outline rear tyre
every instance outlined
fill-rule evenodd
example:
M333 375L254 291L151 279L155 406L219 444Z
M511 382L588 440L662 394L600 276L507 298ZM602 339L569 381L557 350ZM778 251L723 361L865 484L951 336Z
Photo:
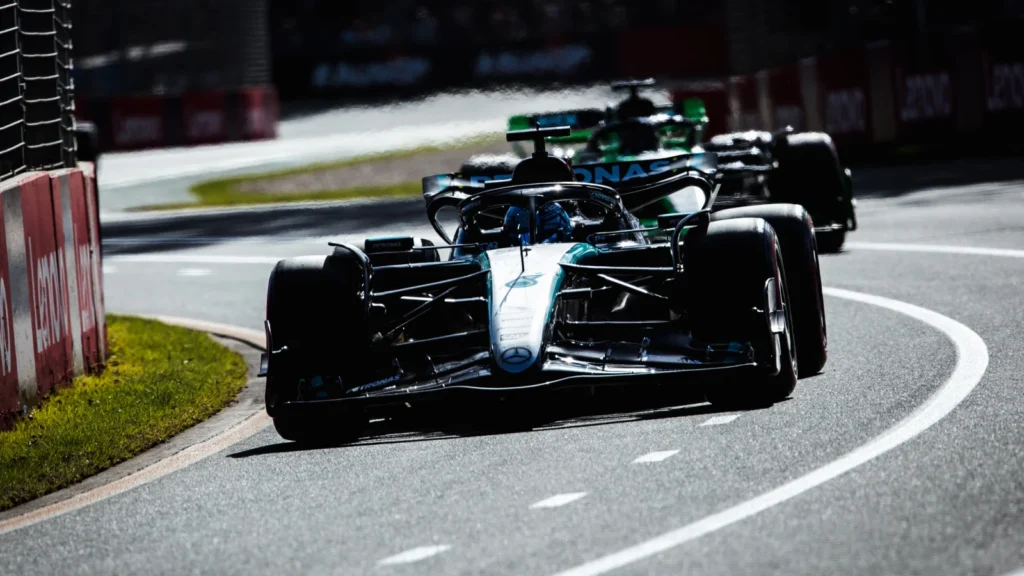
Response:
M333 255L294 258L278 262L271 275L268 288L267 311L273 347L277 351L287 347L287 351L271 360L266 383L266 407L279 434L287 440L311 444L333 444L357 439L366 423L366 417L360 413L348 413L338 417L300 415L281 408L282 403L299 399L302 386L317 384L317 378L327 386L332 378L341 377L342 381L361 376L369 346L368 319L359 296L363 289L363 273L358 257L342 249L337 249Z
M764 218L776 232L784 255L787 284L789 291L799 359L800 378L818 374L827 362L827 329L817 245L820 237L816 237L810 217L805 209L795 204L776 204L727 209L712 214L712 221L722 221L737 218Z
M755 350L757 366L753 372L713 378L705 390L705 398L715 406L737 408L765 406L784 399L795 389L798 370L796 340L781 245L775 232L765 220L758 218L738 218L711 223L705 235L688 239L683 246L684 273L687 279L689 306L687 311L693 336L698 341L711 343L750 342ZM783 309L785 320L782 333L773 333L765 313ZM773 297L767 297L767 290L772 290Z
M817 225L841 224L845 227L850 225L848 207L852 201L851 193L846 183L847 175L840 164L833 142L826 133L806 132L786 135L776 140L772 152L779 165L769 178L768 186L774 202L798 204L806 208ZM833 252L838 250L845 238L845 229L842 235L827 243L819 242L821 252Z

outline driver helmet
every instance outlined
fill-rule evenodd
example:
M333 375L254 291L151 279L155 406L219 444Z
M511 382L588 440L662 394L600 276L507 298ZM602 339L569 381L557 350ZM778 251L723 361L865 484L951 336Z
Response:
M657 108L653 101L638 95L632 95L618 105L617 116L619 120L623 120L650 116L656 114Z
M542 207L537 214L538 243L548 243L570 241L573 228L571 219L567 212L555 201ZM503 229L508 237L508 240L525 245L530 244L530 235L529 214L527 210L513 206L506 213L504 220Z

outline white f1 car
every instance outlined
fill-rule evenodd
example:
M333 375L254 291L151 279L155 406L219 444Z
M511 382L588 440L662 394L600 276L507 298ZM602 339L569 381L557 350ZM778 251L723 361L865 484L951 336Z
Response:
M427 215L443 243L412 237L368 239L362 247L335 243L331 254L281 260L271 274L267 299L267 349L261 373L266 377L266 408L282 438L303 442L335 442L358 438L370 418L454 405L470 410L496 400L530 398L508 410L529 411L535 397L576 387L695 388L711 403L735 406L772 403L790 395L799 377L819 373L826 361L826 324L814 230L804 208L782 203L710 212L717 193L715 154L684 154L656 161L587 165L592 172L624 175L605 184L583 181L564 160L546 154L543 139L570 133L563 127L508 132L509 141L534 140L535 153L517 166L510 179L466 181L451 173L423 178ZM668 198L691 209L660 215L655 226L644 227L630 212ZM451 236L438 220L442 210L455 211L459 223Z

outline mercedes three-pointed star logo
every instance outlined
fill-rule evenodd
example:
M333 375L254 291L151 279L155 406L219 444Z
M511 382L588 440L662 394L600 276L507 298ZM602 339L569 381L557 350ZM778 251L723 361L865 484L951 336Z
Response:
M502 361L511 365L517 365L522 364L528 361L532 358L532 352L529 348L523 347L514 347L506 350L501 354Z

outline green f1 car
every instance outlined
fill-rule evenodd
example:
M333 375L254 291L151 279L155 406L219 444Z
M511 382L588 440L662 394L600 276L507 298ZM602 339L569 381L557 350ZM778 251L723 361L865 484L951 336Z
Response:
M658 160L684 153L716 152L720 160L718 179L721 189L717 207L733 207L771 203L799 204L807 210L813 219L819 251L828 253L840 251L847 233L857 228L851 171L841 166L835 146L828 134L817 132L795 132L790 128L775 133L756 131L716 135L705 141L709 121L703 102L695 97L669 106L658 106L638 93L640 88L654 86L654 80L614 82L614 90L629 90L630 96L618 104L604 109L581 109L533 115L517 115L509 119L509 130L566 126L572 127L571 135L548 138L552 154L567 161L576 169L603 163ZM513 153L498 155L478 155L463 164L460 174L469 179L497 174L509 174L528 153L514 145ZM636 215L649 226L660 213L688 210L690 199L682 194L665 198L656 206L647 207ZM615 174L594 174L605 182L614 182ZM622 174L620 178L629 179L637 176ZM578 175L590 171L577 169Z

